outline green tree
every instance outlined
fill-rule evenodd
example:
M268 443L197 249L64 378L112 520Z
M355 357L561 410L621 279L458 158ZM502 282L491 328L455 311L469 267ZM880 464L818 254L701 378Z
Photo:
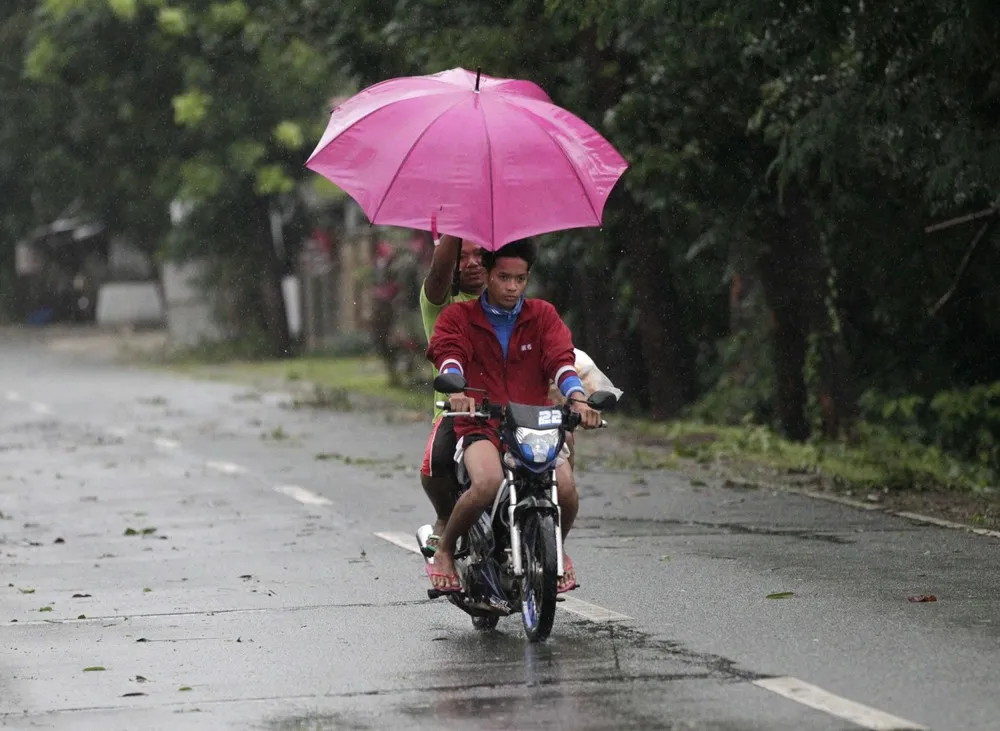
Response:
M291 347L280 284L295 248L277 246L272 231L274 218L292 219L301 208L299 185L308 176L301 164L323 121L316 113L323 109L336 86L325 58L302 40L291 37L269 3L137 0L43 0L25 64L29 76L53 97L64 100L65 130L51 129L51 137L62 140L86 174L78 192L94 213L155 251L167 245L169 256L204 256L223 262L249 296L248 325L257 321L267 331L274 354L289 354ZM177 200L198 211L174 232L169 221L169 205Z

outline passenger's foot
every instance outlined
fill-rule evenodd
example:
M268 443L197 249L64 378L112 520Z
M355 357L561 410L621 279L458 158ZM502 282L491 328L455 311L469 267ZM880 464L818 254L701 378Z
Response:
M460 579L455 569L454 561L451 555L438 550L435 555L434 562L425 564L425 569L434 588L443 592L457 592L462 590Z
M573 589L577 586L575 573L572 562L569 556L565 554L563 556L564 571L563 575L559 580L557 584L557 593L562 593L567 592Z

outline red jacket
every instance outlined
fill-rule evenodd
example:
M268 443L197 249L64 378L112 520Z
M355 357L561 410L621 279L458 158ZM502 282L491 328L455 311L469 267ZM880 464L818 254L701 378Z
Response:
M471 388L485 389L492 404L518 403L541 406L549 404L549 385L554 380L558 382L567 372L575 372L575 355L570 331L549 302L538 299L525 299L512 332L505 361L499 340L482 307L480 299L448 305L436 321L426 357L441 371L451 362L458 364ZM455 419L455 431L460 436L479 429L472 419Z

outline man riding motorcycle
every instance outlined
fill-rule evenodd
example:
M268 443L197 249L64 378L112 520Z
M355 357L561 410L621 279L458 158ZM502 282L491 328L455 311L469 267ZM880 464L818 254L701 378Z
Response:
M532 241L522 240L481 256L487 272L486 290L477 300L454 304L442 312L434 327L427 356L440 372L461 372L470 387L485 390L491 403L504 405L510 401L541 406L549 403L549 385L553 380L580 416L583 428L598 428L601 416L586 404L584 387L574 367L575 357L571 334L551 304L541 299L525 299L524 294L536 250ZM471 485L454 506L438 544L430 574L434 588L444 591L461 590L453 559L457 538L466 533L482 512L492 504L503 478L497 425L457 416L453 427L459 441L459 450ZM571 465L563 459L556 470L562 537L568 535L578 510L578 498ZM448 397L451 411L471 413L476 411L476 399L461 393ZM570 556L564 555L564 572L557 591L566 592L577 585Z

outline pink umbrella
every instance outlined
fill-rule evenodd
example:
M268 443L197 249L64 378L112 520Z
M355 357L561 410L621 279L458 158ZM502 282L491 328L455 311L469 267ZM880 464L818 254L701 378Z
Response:
M371 86L334 109L327 130L305 165L335 183L357 201L372 223L439 231L472 240L493 251L514 240L552 231L601 225L603 209L612 188L628 166L624 159L599 133L573 114L553 104L543 89L529 81L494 78L458 68L431 75L393 79Z

